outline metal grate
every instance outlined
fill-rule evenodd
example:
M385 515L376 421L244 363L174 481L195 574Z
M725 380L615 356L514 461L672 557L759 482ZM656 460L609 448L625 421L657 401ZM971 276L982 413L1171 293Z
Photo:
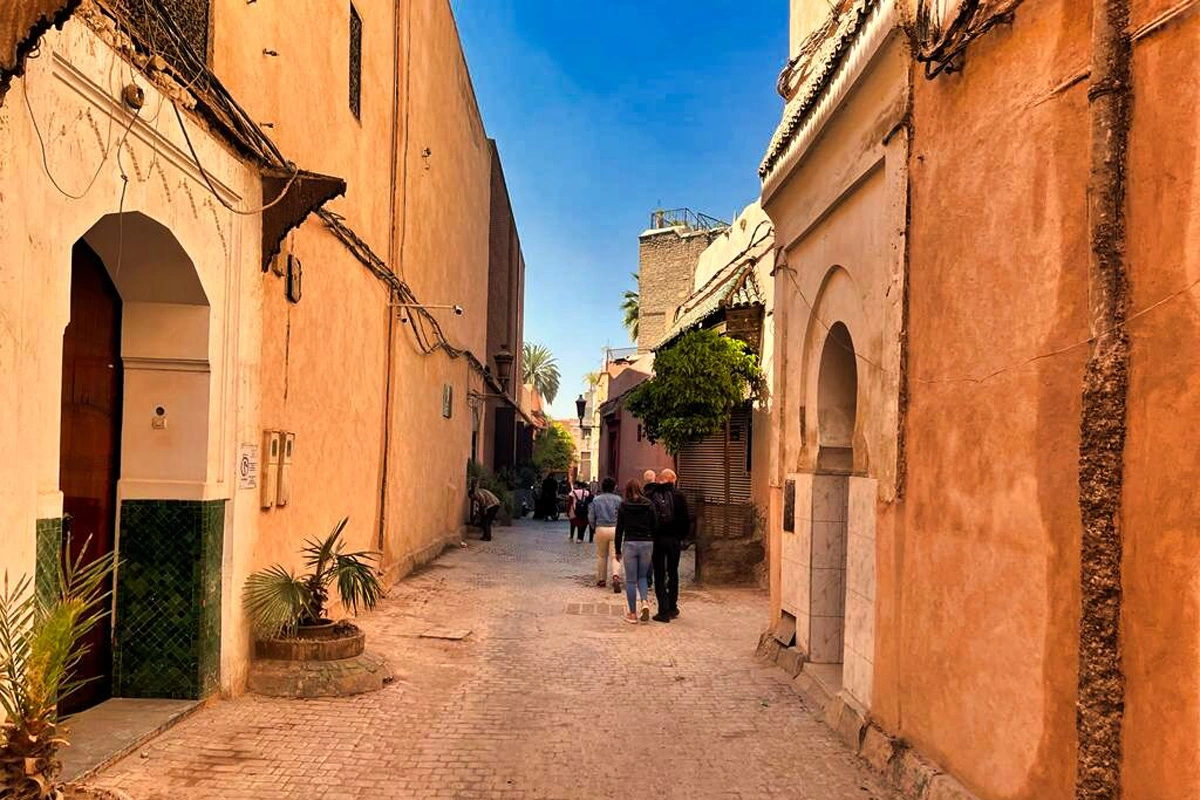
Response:
M349 106L355 117L361 119L361 83L362 61L362 20L352 3L350 9L349 44Z

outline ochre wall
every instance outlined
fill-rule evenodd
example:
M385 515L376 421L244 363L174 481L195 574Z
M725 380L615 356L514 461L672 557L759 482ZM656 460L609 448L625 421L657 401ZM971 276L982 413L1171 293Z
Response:
M398 259L401 272L423 303L462 305L464 316L435 311L453 345L473 351L481 360L490 361L486 346L490 179L490 152L448 2L405 4L403 30L411 46L403 105L409 115L400 182ZM398 328L395 350L392 429L385 559L395 576L410 569L414 559L459 531L466 516L466 464L470 446L471 416L466 389L485 390L477 379L470 379L466 359L450 360L445 353L419 354L410 333ZM452 419L442 418L442 385L451 384L454 394Z
M1194 287L1133 320L1128 328L1131 343L1128 424L1122 517L1124 540L1123 662L1126 676L1123 785L1126 798L1200 798L1200 549L1197 545L1200 511L1195 484L1198 457L1195 423L1200 411L1200 292ZM1133 65L1134 99L1128 166L1128 263L1130 271L1130 310L1134 315L1200 280L1200 136L1196 115L1200 102L1200 78L1195 67L1200 48L1200 14L1193 11L1135 45ZM1175 3L1144 0L1134 3L1132 27L1137 29Z
M1054 96L1046 93L1087 62L1088 19L1065 0L1041 0L1023 5L1011 30L983 37L969 51L964 73L914 82L909 321L909 400L907 422L907 494L903 505L880 519L879 610L875 714L984 798L1063 799L1073 797L1080 529L1076 482L1082 365L1087 353L1082 346L1038 361L1028 360L1086 339L1087 261L1085 203L1087 168L1086 88L1080 85Z
M328 205L406 281L423 304L463 306L464 316L435 309L449 342L490 362L486 343L491 154L448 2L403 4L398 22L388 0L363 0L354 4L363 22L361 120L352 115L348 99L348 5L311 1L280 5L221 0L214 16L214 67L255 119L273 123L268 131L286 155L305 168L345 178L348 192ZM299 258L304 267L303 297L297 305L284 298L285 280L271 273L264 275L263 427L296 432L290 505L261 513L251 568L278 561L298 566L297 549L304 539L325 533L343 516L351 517L346 534L350 548L380 548L388 581L399 577L461 532L465 513L465 480L472 428L468 391L485 389L463 358L451 359L446 352L422 354L409 327L397 320L394 329L390 420L386 420L388 290L312 215L286 241L282 250ZM385 423L390 427L386 496L381 512ZM447 384L453 393L451 418L442 416L442 393ZM279 51L278 58L262 55L263 48ZM392 152L398 161L392 182Z

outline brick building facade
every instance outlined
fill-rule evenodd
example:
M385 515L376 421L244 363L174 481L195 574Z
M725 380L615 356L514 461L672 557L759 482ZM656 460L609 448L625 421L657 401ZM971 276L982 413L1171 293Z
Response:
M699 256L720 232L713 230L692 230L682 226L651 228L639 236L639 334L637 343L639 352L647 352L654 348L672 326L675 310L691 295L693 275Z

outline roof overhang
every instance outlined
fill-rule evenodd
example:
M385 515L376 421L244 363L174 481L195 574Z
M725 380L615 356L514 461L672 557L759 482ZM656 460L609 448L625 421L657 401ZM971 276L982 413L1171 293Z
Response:
M264 204L275 203L262 212L262 271L267 271L273 258L280 252L283 240L290 231L302 224L306 217L334 198L343 195L347 189L345 179L302 170L293 171L275 167L265 167L262 171L262 195Z
M40 38L52 27L61 27L81 4L81 0L5 0L0 5L0 106L13 77L22 75L27 58L37 49Z

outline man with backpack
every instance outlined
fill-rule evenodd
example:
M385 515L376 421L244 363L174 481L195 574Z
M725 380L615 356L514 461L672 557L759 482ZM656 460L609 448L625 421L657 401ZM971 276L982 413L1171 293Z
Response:
M690 522L685 496L674 487L678 476L672 469L664 469L658 475L658 483L645 487L645 493L653 505L658 525L654 541L652 557L655 590L658 612L653 618L657 622L668 623L671 619L679 616L678 604L679 578L678 570L683 541L690 534Z

